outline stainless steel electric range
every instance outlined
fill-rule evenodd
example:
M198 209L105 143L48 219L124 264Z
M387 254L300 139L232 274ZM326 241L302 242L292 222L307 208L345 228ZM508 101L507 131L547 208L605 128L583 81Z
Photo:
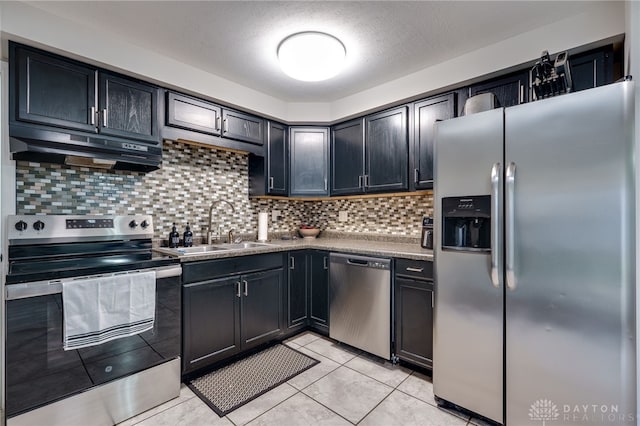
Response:
M181 267L175 258L152 253L153 224L151 216L65 215L23 215L9 217L9 267L6 283L6 408L8 425L114 424L178 396L180 387L181 294L180 287ZM62 287L67 281L98 277L110 279L121 274L132 274L143 271L155 271L155 319L151 330L81 349L65 350L63 346L64 315Z

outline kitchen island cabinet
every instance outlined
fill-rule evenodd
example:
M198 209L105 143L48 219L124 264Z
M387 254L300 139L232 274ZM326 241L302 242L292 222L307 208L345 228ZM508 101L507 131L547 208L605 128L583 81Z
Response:
M278 253L271 254L184 263L183 268L183 348L182 352L183 368L183 375L205 368L239 353L278 338L282 331L282 294L284 280L282 254Z

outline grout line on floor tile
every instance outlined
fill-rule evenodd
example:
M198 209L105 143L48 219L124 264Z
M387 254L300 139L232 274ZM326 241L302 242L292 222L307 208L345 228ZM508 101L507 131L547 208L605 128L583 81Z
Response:
M195 397L197 397L195 394L194 395L177 404L173 405L146 417L140 419L134 424L131 426L135 426L143 422L169 410L173 409L189 401ZM146 412L144 412L132 417L137 417L142 415ZM150 411L158 407L153 407L146 411ZM130 419L127 419L122 422L125 422ZM175 398L179 398L179 395L178 397Z
M412 373L408 374L406 378L404 379L397 385L395 387L388 384L379 380L374 377L370 376L367 374L346 365L349 362L353 360L353 357L351 360L341 366L350 369L367 377L376 381L377 382L389 387L395 390L402 383L409 377L413 374ZM366 358L362 358L365 359L366 361Z

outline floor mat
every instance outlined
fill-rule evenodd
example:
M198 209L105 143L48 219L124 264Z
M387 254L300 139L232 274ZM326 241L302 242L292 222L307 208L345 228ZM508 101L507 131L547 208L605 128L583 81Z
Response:
M197 395L219 415L223 416L319 363L320 362L287 346L279 344L269 348L190 381L188 385Z

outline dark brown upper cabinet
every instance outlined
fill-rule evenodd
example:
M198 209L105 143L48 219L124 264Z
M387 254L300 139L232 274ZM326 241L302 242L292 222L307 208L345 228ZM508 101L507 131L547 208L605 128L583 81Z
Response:
M364 184L366 192L378 192L401 191L409 189L408 180L409 145L407 115L407 107L404 106L368 116L365 120L365 168Z
M364 155L365 151L364 118L358 118L332 127L331 152L331 194L335 195L356 194L365 192L364 182L365 168L365 160Z
M529 101L529 70L523 70L508 75L493 79L470 86L468 95L473 96L484 93L494 93L497 99L499 107L508 107L525 103Z
M449 119L455 116L456 106L455 101L456 93L451 93L446 95L434 97L414 104L414 127L413 150L410 156L412 163L411 189L421 190L433 188L433 166L434 132L434 125L436 121Z
M24 46L11 45L14 50L16 77L13 81L17 104L14 119L18 121L128 139L135 139L156 144L160 142L157 117L158 90L155 86L104 71L92 66Z
M99 76L99 104L100 112L99 116L100 128L99 133L124 138L130 138L148 141L154 141L158 139L157 107L158 101L158 91L155 87L103 72Z
M208 101L169 91L166 96L166 125L170 129L165 129L166 137L170 139L188 139L228 148L243 149L240 145L229 144L219 139L211 139L200 135L219 137L244 142L262 147L264 143L265 123L264 119L230 109L225 108ZM263 151L249 148L244 150L263 156ZM189 131L189 133L171 131L170 128L177 128Z

